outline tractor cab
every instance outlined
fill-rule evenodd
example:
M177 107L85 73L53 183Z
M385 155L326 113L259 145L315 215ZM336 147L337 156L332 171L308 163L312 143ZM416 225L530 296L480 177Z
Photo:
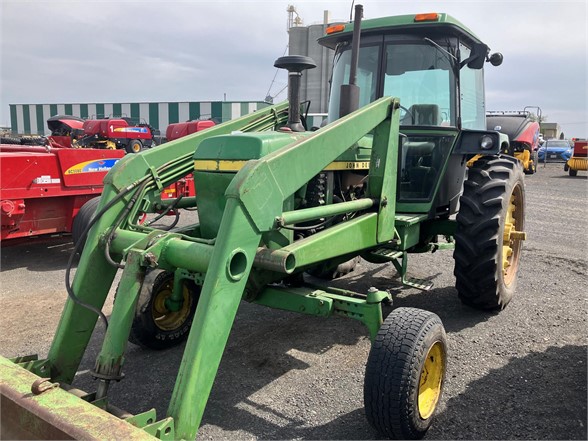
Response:
M444 127L485 130L484 88L482 67L488 50L465 26L446 14L435 13L399 16L363 21L357 71L357 85L360 89L358 106L361 107L383 96L392 96L400 98L402 109L401 126ZM320 40L320 44L335 50L335 54L329 106L329 122L341 117L341 86L347 83L351 67L352 56L351 33L347 26L337 25L327 28L327 35Z
M400 210L408 212L430 212L432 217L454 213L461 189L464 165L461 156L451 156L458 136L462 130L486 131L483 68L489 48L463 25L449 15L433 13L389 17L362 21L357 66L353 66L353 23L334 25L328 28L324 37L319 40L320 44L335 50L328 118L331 122L384 96L399 97L401 106L400 125L401 139L399 156L397 201ZM356 85L355 96L349 100L348 91L352 80ZM490 58L491 64L499 65L503 56L496 54ZM445 170L448 179L440 180Z

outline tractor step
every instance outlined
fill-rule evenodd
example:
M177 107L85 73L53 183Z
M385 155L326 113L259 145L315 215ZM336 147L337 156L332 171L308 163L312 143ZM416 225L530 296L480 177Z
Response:
M420 290L427 291L431 290L434 284L432 281L425 279L420 279L412 277L409 277L403 280L402 281L403 285L418 289Z
M401 251L391 249L387 248L379 248L370 252L370 254L384 260L393 261L396 259L400 258L403 256L403 252Z
M433 287L433 283L430 280L411 277L406 277L406 262L399 263L399 259L406 259L405 252L383 247L374 250L370 252L370 255L379 259L383 262L388 261L392 262L401 276L401 282L403 285L425 291L429 291Z

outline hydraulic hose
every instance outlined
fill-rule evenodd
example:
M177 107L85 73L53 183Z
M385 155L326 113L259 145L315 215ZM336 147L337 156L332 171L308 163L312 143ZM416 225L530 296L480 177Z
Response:
M117 220L113 226L110 230L108 236L106 237L104 251L105 258L109 264L115 267L120 269L124 269L124 265L114 261L110 255L110 244L118 227L122 224L123 221L128 215L132 209L139 197L143 192L147 184L147 181L142 184L140 188L136 190L130 200L126 205L123 211L119 216Z
M70 280L71 269L73 264L74 257L81 249L83 241L78 241L75 245L67 264L65 275L65 284L68 297L76 304L97 314L101 318L104 323L106 328L108 327L108 321L103 312L99 309L78 299L73 290ZM135 182L126 187L102 208L91 220L82 232L81 237L86 236L93 225L112 207L125 196L143 182L146 182L149 177L147 176L142 179Z
M153 219L145 223L145 226L149 226L161 219L168 213L176 208L183 197L183 195L180 195L173 203L172 205ZM177 223L177 219L173 225L172 223L172 227L167 227L169 228L173 228ZM180 217L179 216L178 212L176 210L176 218Z

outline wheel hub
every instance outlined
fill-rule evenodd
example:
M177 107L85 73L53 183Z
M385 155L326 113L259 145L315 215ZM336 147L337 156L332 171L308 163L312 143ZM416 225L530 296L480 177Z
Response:
M192 299L186 286L183 286L182 293L182 304L178 311L171 311L166 305L166 301L172 294L173 286L173 282L171 281L164 285L161 289L155 296L153 303L152 313L155 324L161 329L165 331L172 331L180 328L190 315Z
M444 360L445 356L441 342L436 342L429 350L421 373L418 391L418 408L420 417L425 420L431 417L435 410L441 394L441 390L444 367Z
M503 235L502 256L502 269L505 281L508 284L516 272L516 264L518 261L518 257L521 241L526 240L526 233L521 231L517 231L517 227L522 226L522 202L520 199L520 190L517 186L510 198L505 218L505 222Z

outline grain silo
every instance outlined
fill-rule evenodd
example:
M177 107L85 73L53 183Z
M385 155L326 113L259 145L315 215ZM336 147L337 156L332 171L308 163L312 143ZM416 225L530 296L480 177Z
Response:
M301 100L311 100L310 114L318 114L327 113L328 104L329 81L332 71L332 63L334 51L319 45L317 39L324 35L327 26L331 24L329 15L329 11L324 11L323 23L319 24L314 24L307 26L296 26L295 22L293 26L289 28L289 55L302 55L311 57L317 64L316 68L305 71L302 78L301 95Z

